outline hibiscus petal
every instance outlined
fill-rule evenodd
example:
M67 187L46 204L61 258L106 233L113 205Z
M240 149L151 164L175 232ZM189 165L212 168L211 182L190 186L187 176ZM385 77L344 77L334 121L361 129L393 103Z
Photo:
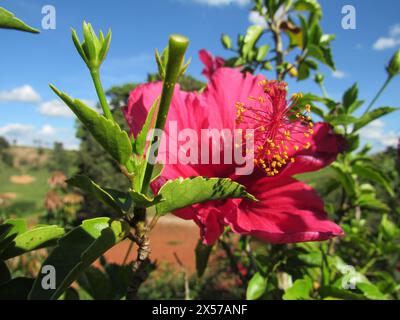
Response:
M225 218L225 222L229 224L236 233L249 234L271 243L288 243L325 240L337 236L343 235L342 229L333 222L329 221L324 209L323 202L312 188L292 178L274 179L265 178L254 181L247 178L247 181L242 181L248 188L249 192L256 196L259 202L252 202L245 200L241 202L237 211L231 211Z
M183 130L189 128L195 131L200 137L200 129L208 126L207 114L205 111L206 107L201 103L199 97L194 93L185 92L180 90L179 85L177 85L172 99L162 140L159 149L159 155L158 159L164 159L167 164L169 159L180 159L177 153L178 147L177 134ZM162 82L154 82L137 86L129 95L128 105L124 110L124 114L133 134L136 136L144 124L148 111L156 99L161 95L162 87ZM178 163L166 166L163 172L163 176L171 179L183 176L184 177L195 176L207 173L208 172L198 172L193 166L187 165L181 165ZM208 176L213 176L213 172L209 172Z
M213 75L216 70L221 67L225 64L225 60L223 58L219 57L215 57L208 51L204 49L203 49L199 51L199 57L200 59L203 63L205 67L202 72L203 75L208 79L210 79Z
M316 123L314 127L314 133L310 138L306 138L303 134L299 134L294 137L299 145L304 145L308 142L310 142L310 146L308 149L302 148L296 153L289 153L289 157L295 157L295 163L289 163L279 174L276 178L281 178L284 176L292 176L296 174L320 170L335 161L337 156L343 149L345 143L342 137L334 133L331 126L327 123L320 123Z
M250 96L257 97L262 94L262 89L258 84L261 80L266 79L262 76L254 76L249 73L242 74L239 70L230 68L219 68L214 74L203 95L205 101L210 107L210 128L223 129L233 129L235 125L236 115L236 110L235 106L237 102L246 102Z

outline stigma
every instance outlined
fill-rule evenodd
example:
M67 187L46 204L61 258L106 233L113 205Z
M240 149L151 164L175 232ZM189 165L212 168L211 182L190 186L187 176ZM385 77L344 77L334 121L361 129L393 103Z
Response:
M254 135L254 163L265 172L268 177L276 176L287 164L296 162L296 154L311 147L311 139L314 133L313 129L314 125L310 115L312 107L308 104L302 106L299 102L303 95L300 93L293 94L291 98L287 101L287 83L285 82L263 80L258 83L262 90L262 95L255 97L249 97L247 103L241 102L236 102L236 124L249 129L253 129Z

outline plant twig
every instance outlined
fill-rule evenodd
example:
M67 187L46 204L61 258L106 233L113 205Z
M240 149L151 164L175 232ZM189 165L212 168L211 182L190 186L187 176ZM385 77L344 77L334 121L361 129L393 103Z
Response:
M184 276L184 282L185 296L185 300L191 300L190 295L190 289L188 273L187 269L182 262L176 252L174 252L174 256L177 262L181 268Z
M129 238L134 242L138 243L138 248L136 260L132 263L132 267L133 275L129 286L127 291L126 300L138 300L138 293L139 289L143 282L145 282L149 275L152 270L153 272L155 265L151 261L149 257L150 255L150 242L147 233L146 210L145 208L136 208L134 217L132 223L135 227L136 232L134 236Z
M393 77L389 76L385 82L373 99L369 105L368 106L364 113L364 116L367 112L368 113L375 103L379 98L391 81Z
M247 284L247 280L245 276L241 273L239 269L237 260L233 252L232 254L231 248L229 244L223 240L219 240L219 241L229 260L232 271L239 277L243 285L245 285Z

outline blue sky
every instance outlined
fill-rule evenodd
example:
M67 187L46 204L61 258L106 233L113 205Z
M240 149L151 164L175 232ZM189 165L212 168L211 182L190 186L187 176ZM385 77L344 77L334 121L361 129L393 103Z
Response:
M229 58L229 53L222 48L219 41L221 33L226 33L234 39L239 32L243 33L251 23L249 16L251 5L249 0L156 0L136 1L120 0L116 1L74 0L24 0L0 1L0 4L33 26L40 28L43 16L42 7L49 4L56 8L56 30L41 30L40 36L11 31L0 30L1 43L0 60L0 134L12 139L17 139L19 144L31 144L38 139L46 146L51 146L54 140L61 141L69 148L76 148L79 142L75 137L75 120L68 111L56 98L48 87L48 83L53 83L60 89L93 105L96 101L96 96L86 68L74 48L70 36L70 26L80 31L82 20L90 21L96 29L112 28L113 38L108 57L102 68L102 77L104 86L143 81L148 73L156 71L153 53L155 48L162 49L166 44L169 33L180 33L190 38L191 42L188 55L193 57L188 73L200 79L202 66L197 57L198 49L205 48L217 55ZM396 0L382 0L378 2L359 0L320 0L324 10L323 25L325 33L334 33L336 37L333 47L338 72L334 74L326 68L326 86L331 96L338 99L346 88L358 80L361 96L369 102L386 77L384 67L391 56L400 46L400 2ZM395 144L397 138L400 134L399 128L400 112L373 123L363 131L364 141L372 142L376 150ZM400 106L399 95L400 77L397 77L376 105ZM342 7L349 4L356 8L357 30L345 30L341 28ZM291 91L319 91L312 81L289 84Z

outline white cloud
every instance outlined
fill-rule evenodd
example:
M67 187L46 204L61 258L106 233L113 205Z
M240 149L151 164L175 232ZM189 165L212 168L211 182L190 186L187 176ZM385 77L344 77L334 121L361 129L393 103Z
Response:
M336 78L337 79L341 79L345 78L349 76L346 72L339 70L334 70L336 71L332 72L332 77Z
M390 33L391 37L399 37L400 35L400 24L397 24L393 26L390 29Z
M0 136L4 136L7 140L11 141L15 140L18 145L28 146L39 145L50 148L53 147L54 142L62 142L66 149L79 149L79 141L75 136L75 131L71 128L61 128L55 127L49 124L45 124L39 128L29 124L14 123L10 123L0 128Z
M11 123L1 127L0 128L0 135L5 136L7 136L13 138L17 138L28 134L31 133L34 127L30 125L26 125L17 123Z
M43 125L39 132L41 135L50 136L55 135L57 131L54 127L48 124L44 125Z
M260 13L256 11L251 11L249 14L248 18L250 23L254 25L258 25L264 28L267 28L267 23L264 17L260 15Z
M190 0L193 2L211 6L224 6L233 4L241 6L244 6L250 3L250 0Z
M380 38L374 43L373 48L376 50L383 50L393 48L400 44L400 39L390 38L389 38L384 37Z
M52 117L59 117L70 118L75 117L73 113L64 102L60 100L54 99L54 100L42 102L39 106L38 110L41 115ZM95 102L91 100L87 100L81 99L82 102L91 107L95 107Z
M389 131L385 130L385 123L381 120L378 119L373 121L367 126L360 130L360 134L361 138L363 138L379 144L382 147L387 147L392 146L394 147L398 144L399 134L394 131Z
M389 36L385 36L378 38L374 44L373 43L373 48L376 50L383 50L393 48L399 45L400 45L400 24L395 24L397 25L392 26L389 31Z
M35 103L40 101L41 99L40 95L29 85L24 85L20 87L19 87L6 91L0 91L0 102L20 102Z
M39 113L40 113L45 116L56 117L73 117L74 115L72 111L60 100L54 99L56 100L47 101L40 104L38 109Z

